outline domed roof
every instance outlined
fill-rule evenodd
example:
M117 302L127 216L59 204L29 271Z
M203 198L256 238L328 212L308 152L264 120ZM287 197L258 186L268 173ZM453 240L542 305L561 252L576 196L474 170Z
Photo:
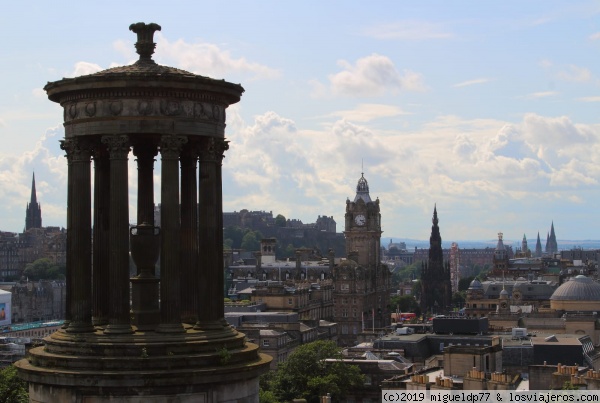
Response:
M135 45L136 50L140 57L138 61L131 65L114 67L91 74L49 82L44 88L52 101L59 102L63 93L68 90L73 91L82 89L99 91L103 89L117 87L124 87L122 80L126 79L129 86L135 80L144 83L143 87L154 87L167 84L171 87L184 88L191 86L206 91L215 91L220 92L217 88L228 91L220 95L233 95L229 93L234 92L233 99L236 101L229 100L230 103L238 102L240 93L244 91L241 85L232 83L195 74L181 69L157 64L152 58L156 44L152 40L155 31L160 31L161 27L157 24L136 23L130 25L130 30L137 34L138 40ZM69 86L75 86L72 90ZM238 96L234 95L237 90Z
M507 290L503 288L501 292L500 293L501 298L503 296L509 297L508 296L509 294Z
M557 288L550 298L552 300L591 301L600 301L600 284L588 277L581 275L579 275Z
M356 202L360 199L361 199L366 203L368 203L372 201L369 194L369 188L367 180L364 177L364 172L363 174L362 172L361 177L358 181L356 189L356 195L354 201L355 202Z
M470 289L482 289L483 287L481 283L478 279L475 279L470 283L469 288Z

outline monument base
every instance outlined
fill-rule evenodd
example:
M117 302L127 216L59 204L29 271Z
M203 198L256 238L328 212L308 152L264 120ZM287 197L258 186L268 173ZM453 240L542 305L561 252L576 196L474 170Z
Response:
M185 324L185 333L168 334L136 331L132 334L106 335L99 327L94 333L82 334L70 334L61 329L45 339L45 346L31 349L28 357L15 363L21 378L29 382L30 402L54 402L61 401L93 403L116 402L219 402L258 402L258 377L269 369L271 357L259 353L256 345L245 341L245 336L231 328L214 331L198 331Z

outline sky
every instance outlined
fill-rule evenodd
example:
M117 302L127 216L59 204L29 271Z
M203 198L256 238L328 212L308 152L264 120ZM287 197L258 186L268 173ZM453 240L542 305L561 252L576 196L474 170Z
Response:
M45 226L66 226L67 163L58 141L64 137L61 106L49 101L43 89L46 83L135 62L135 35L127 29L132 22L160 23L162 30L155 35L157 63L240 84L246 89L240 102L227 109L226 137L231 143L223 163L223 211L263 210L312 223L319 215L334 216L338 231L344 231L345 199L354 197L361 172L368 181L372 199L379 197L384 237L429 239L434 204L438 211L440 231L444 241L496 239L500 231L506 240L520 241L524 234L533 246L539 231L543 243L553 221L558 240L600 239L600 112L600 3L596 1L375 1L210 1L96 2L6 2L0 15L1 54L0 59L0 231L23 231L33 171ZM130 221L135 219L136 169L130 154ZM155 170L156 201L160 201L160 163Z

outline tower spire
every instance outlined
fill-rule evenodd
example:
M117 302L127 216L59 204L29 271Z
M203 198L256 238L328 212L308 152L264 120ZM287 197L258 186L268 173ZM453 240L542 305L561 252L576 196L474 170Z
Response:
M33 228L42 228L41 208L40 204L37 202L37 198L35 182L35 173L33 173L31 191L30 201L27 205L26 210L26 221L25 230Z
M32 182L31 191L30 204L35 204L37 203L37 199L35 181L35 174L33 171Z

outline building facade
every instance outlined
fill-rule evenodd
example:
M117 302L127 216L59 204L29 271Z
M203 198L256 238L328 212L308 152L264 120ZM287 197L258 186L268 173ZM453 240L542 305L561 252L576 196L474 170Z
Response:
M333 269L334 291L334 321L338 323L339 333L338 342L342 345L354 345L358 339L358 335L368 329L372 331L390 325L390 311L389 302L391 285L390 281L391 277L388 268L380 262L381 220L379 198L374 201L370 197L368 183L363 174L357 184L355 197L352 202L349 198L346 202L345 222L346 254L348 258Z

